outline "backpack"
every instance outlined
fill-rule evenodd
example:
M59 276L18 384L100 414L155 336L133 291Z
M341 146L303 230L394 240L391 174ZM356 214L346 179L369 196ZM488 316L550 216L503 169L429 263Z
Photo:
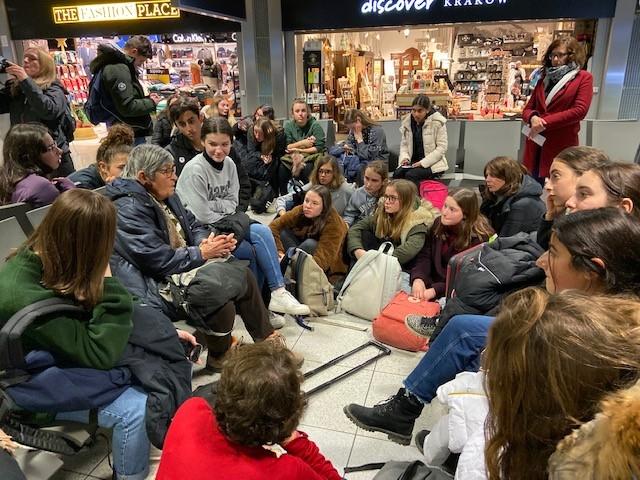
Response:
M118 119L115 106L111 97L102 87L102 70L98 70L90 81L88 98L85 104L84 109L88 119L92 124L97 125L101 123L111 123L115 120Z
M420 197L430 202L433 206L435 208L439 210L443 207L448 193L448 187L444 183L433 180L425 180L420 183L419 191Z
M296 249L287 255L290 262L290 279L295 286L293 294L300 302L309 306L312 316L326 316L335 309L334 296L334 290L325 273L318 265L310 254L300 249Z
M269 182L260 182L250 178L251 182L256 186L249 203L251 208L254 213L261 214L267 212L267 203L272 202L276 196L275 192Z
M418 460L414 461L389 461L385 463L373 463L352 467L347 466L344 469L345 474L355 472L375 470L380 470L372 479L377 480L453 480L454 476L437 466L427 466L421 461Z
M395 247L389 242L385 242L376 250L369 250L357 261L345 279L337 299L338 306L336 310L343 310L351 314L370 321L374 319L400 289L400 275L402 271L397 258L392 255Z
M76 120L74 115L71 109L69 102L66 102L65 110L62 116L61 121L60 128L68 143L71 143L75 138L74 133L76 129Z
M372 333L375 339L390 346L410 351L426 351L428 343L426 339L418 336L411 332L406 326L404 321L407 315L414 314L418 314L422 316L434 317L438 315L440 311L440 306L437 302L417 301L409 299L409 295L405 292L401 290L373 321L372 328Z

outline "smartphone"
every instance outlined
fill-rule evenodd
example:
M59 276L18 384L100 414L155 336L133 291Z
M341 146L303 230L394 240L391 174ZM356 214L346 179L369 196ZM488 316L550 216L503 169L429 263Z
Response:
M183 345L186 357L192 362L197 362L199 358L203 348L201 344L194 345L190 343L186 342Z

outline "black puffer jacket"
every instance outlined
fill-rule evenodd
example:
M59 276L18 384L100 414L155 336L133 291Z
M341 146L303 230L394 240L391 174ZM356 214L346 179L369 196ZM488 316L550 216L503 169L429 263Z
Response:
M499 237L494 241L483 245L465 258L456 276L453 288L455 295L447 301L431 339L432 342L453 316L463 314L472 314L485 315L493 313L503 298L511 292L540 283L544 278L544 271L536 266L536 261L545 251L527 234L521 233L510 237Z
M90 63L90 70L93 75L102 70L102 85L104 94L110 96L117 111L117 121L128 124L134 131L135 137L149 136L153 126L150 114L156 111L156 105L150 98L146 97L142 86L139 81L133 58L128 56L110 45L103 44L98 46L98 56Z
M519 190L514 195L496 200L486 199L481 206L481 211L489 220L492 227L499 236L504 237L515 235L521 232L529 233L537 231L546 209L544 202L541 200L542 188L531 176L525 175Z
M176 193L165 202L179 220L186 239L187 247L174 249L170 245L169 235L164 214L141 184L134 180L126 179L115 179L107 188L106 194L113 200L117 208L117 230L116 241L110 263L113 276L118 278L129 292L147 304L162 311L171 317L174 313L160 296L158 290L158 282L164 282L166 277L172 274L186 272L205 263L198 246L202 240L209 236L210 231L196 220L192 213L185 209Z
M272 162L267 165L262 161L261 157L262 153L261 149L262 143L257 141L253 132L253 127L247 134L247 154L242 160L250 178L259 181L270 181L277 187L277 179L274 183L274 178L278 169L280 158L285 154L286 146L286 136L283 130L279 128L276 134L275 146L272 155Z
M75 172L68 176L68 179L75 183L78 188L91 189L91 190L102 187L106 184L105 183L97 169L96 164L91 164L91 165Z
M69 152L68 142L62 130L61 125L67 106L66 90L61 83L56 80L47 88L43 90L29 77L19 83L19 90L16 96L12 96L11 89L14 79L7 81L4 88L0 92L0 113L9 113L11 125L22 123L36 122L44 124L50 131L53 139L64 152Z

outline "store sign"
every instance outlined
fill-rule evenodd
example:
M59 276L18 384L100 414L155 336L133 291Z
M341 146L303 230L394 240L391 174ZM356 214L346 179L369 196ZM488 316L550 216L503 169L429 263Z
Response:
M436 0L366 0L361 7L361 13L366 14L374 13L380 15L393 12L413 12L428 11ZM506 4L508 0L442 0L443 7L448 7L485 6L497 4Z
M154 0L150 1L146 1L84 5L52 7L54 23L60 24L100 22L151 19L180 18L180 10L172 5L171 0Z

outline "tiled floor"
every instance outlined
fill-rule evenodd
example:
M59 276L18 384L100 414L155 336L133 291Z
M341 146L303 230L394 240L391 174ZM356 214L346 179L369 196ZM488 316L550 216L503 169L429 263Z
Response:
M421 355L392 349L391 355L380 359L351 376L312 396L300 426L318 445L322 453L329 458L341 474L345 466L392 460L407 460L418 459L420 454L414 446L404 447L389 441L385 435L363 431L350 422L342 411L344 404L353 403L372 405L394 394L401 385L401 381L417 362ZM303 371L308 371L370 340L370 332L357 330L311 321L315 331L302 330L291 318L287 318L287 325L280 331L286 336L289 347L305 356ZM66 459L62 470L55 475L54 480L109 479L111 474L105 439L100 439L94 447L78 455ZM366 359L376 355L377 351L371 347L307 380L303 386L306 390L346 371ZM430 427L443 412L435 404L427 407L417 423L415 431ZM218 375L203 375L196 372L193 383L194 387L214 381ZM373 478L375 471L346 474L347 479L361 480ZM152 465L149 479L154 478L160 454L155 449L152 453ZM251 338L238 318L235 334L243 336L246 341ZM339 322L345 315L334 315L329 318ZM352 321L366 327L370 325L352 317Z

